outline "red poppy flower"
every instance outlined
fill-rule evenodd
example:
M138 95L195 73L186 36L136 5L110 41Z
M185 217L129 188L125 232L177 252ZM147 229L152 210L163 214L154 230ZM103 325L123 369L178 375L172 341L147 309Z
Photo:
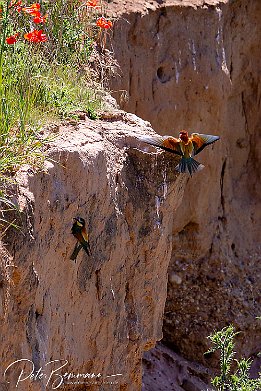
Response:
M6 43L10 45L13 44L15 44L17 41L17 39L19 35L19 33L17 33L15 34L10 36L6 38Z
M87 1L86 5L89 7L93 7L96 8L97 6L97 2L99 1L96 0L92 0L94 1Z
M14 6L21 5L22 1L20 0L11 0L9 4L9 8L16 7Z
M13 8L12 7L18 11L16 12L21 12L22 8L22 2L21 0L15 1L17 0L12 0L9 5L9 8Z
M40 4L38 3L33 3L31 6L22 8L23 12L30 14L30 15L35 16L37 17L40 9Z
M40 14L42 13L38 12L38 14L34 17L33 22L37 24L42 23L46 23L47 15L47 14L44 16Z
M106 20L104 17L100 17L96 22L96 25L101 28L107 29L112 27L112 22L110 20Z
M47 41L47 37L46 34L43 33L43 30L34 30L30 32L25 34L24 37L24 38L30 42L38 43L39 42L45 42Z

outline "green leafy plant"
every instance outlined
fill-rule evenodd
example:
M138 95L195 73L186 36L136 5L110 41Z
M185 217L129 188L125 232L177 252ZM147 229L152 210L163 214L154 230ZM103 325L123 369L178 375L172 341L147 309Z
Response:
M258 391L261 387L261 373L258 379L250 379L250 368L252 363L251 359L242 358L239 360L235 359L235 338L238 333L231 324L230 326L224 328L220 331L215 332L207 338L209 338L213 346L207 353L211 353L216 351L220 351L220 375L215 377L211 382L218 391Z

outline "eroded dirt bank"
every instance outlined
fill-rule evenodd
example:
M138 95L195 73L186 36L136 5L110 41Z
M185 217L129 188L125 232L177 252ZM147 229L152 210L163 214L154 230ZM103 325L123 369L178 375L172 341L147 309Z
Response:
M23 210L23 234L16 231L5 238L6 253L1 257L1 368L0 391L14 391L21 369L21 363L11 367L4 376L5 369L15 360L27 359L22 379L28 376L34 363L35 372L41 369L38 378L28 378L18 382L18 391L47 389L65 373L102 374L103 378L98 380L98 385L91 385L98 379L71 379L72 383L65 378L65 390L72 390L137 390L141 389L141 360L143 351L151 348L162 335L162 323L167 284L167 269L171 254L172 245L173 213L181 202L184 191L185 178L172 171L173 160L163 155L144 152L136 139L137 134L154 133L149 125L132 114L119 113L102 121L82 121L77 125L60 127L57 137L49 151L49 162L44 173L34 173L27 166L18 173L18 186L13 198ZM70 232L74 216L85 217L90 237L91 257L80 251L76 264L69 259L76 240ZM47 384L51 371L64 364L66 359L69 363L53 375ZM39 377L42 372L49 376ZM51 360L60 360L48 365ZM105 377L119 374L123 376Z
M199 155L199 160L206 165L205 169L188 181L184 199L175 216L173 227L173 242L164 326L164 340L188 358L201 361L208 346L206 337L215 329L223 327L231 322L241 331L239 351L245 355L254 354L260 350L261 330L256 318L261 313L260 292L261 281L260 256L260 168L261 81L260 76L261 4L259 0L248 0L228 1L165 1L113 2L118 18L114 28L112 46L121 69L120 75L109 82L122 108L132 112L151 122L155 130L161 134L177 135L180 129L209 134L218 134L222 138L213 151L210 147Z

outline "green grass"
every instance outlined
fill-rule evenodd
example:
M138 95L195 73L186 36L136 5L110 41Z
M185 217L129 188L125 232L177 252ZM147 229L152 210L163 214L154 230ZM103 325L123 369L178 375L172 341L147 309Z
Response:
M89 58L93 51L95 39L103 43L106 32L99 29L95 24L100 9L86 7L83 2L66 0L50 1L42 1L40 10L42 15L49 14L46 23L37 25L32 22L33 16L22 11L18 12L16 6L10 7L10 1L0 1L0 172L0 211L3 210L2 203L10 205L5 189L7 183L14 178L14 174L21 165L27 163L37 168L41 168L45 159L44 146L49 140L40 136L40 130L44 125L66 118L77 118L77 111L84 111L93 119L97 119L99 110L102 108L104 91L95 79L95 75L88 64ZM47 38L46 42L29 42L24 39L24 34L33 29L42 29ZM8 44L5 39L18 32L20 34L15 44ZM33 3L26 3L27 7Z

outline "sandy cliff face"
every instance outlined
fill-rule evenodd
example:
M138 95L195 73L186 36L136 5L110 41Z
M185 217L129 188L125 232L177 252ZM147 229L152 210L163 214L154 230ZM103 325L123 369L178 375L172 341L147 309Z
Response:
M241 330L241 351L246 355L258 352L261 334L254 317L260 314L260 262L259 232L260 210L258 206L260 175L258 170L260 155L260 55L259 51L261 6L259 0L217 1L176 1L112 2L119 17L115 24L112 42L116 57L122 69L122 76L110 81L114 90L126 90L128 94L116 93L122 107L150 121L158 133L176 135L180 129L221 135L220 141L200 154L197 159L207 167L192 178L176 174L174 158L163 153L147 153L136 148L144 148L134 140L138 133L153 132L147 124L133 116L120 114L103 121L81 122L78 126L62 127L49 153L51 160L46 166L46 173L37 174L26 168L19 173L17 193L13 197L24 211L22 218L23 234L9 234L2 249L0 280L1 362L0 391L13 391L22 366L12 367L4 377L3 372L11 362L23 358L33 361L38 375L19 383L19 391L44 390L64 373L101 374L104 378L95 385L96 378L84 380L85 385L67 383L68 390L106 390L141 390L141 358L144 351L150 349L162 336L163 311L168 287L164 329L165 340L187 357L199 361L207 347L206 336L215 329L232 322ZM171 358L177 374L174 383L162 384L162 390L202 390L202 383L179 370L185 366L193 373L199 369L188 363L179 364L179 358L161 348L146 355L147 366L158 368L155 357ZM81 251L76 264L68 259L76 241L70 233L72 218L77 215L85 217L90 235L91 257ZM145 389L160 391L162 378L153 382L148 376ZM66 362L45 365L52 360L68 360L68 364L53 375L47 385L50 372ZM32 364L26 361L25 378L32 369ZM205 376L206 372L202 368L198 371ZM117 378L105 376L123 374Z
M173 244L169 274L168 295L165 312L164 339L187 357L198 360L203 360L203 352L207 350L206 336L216 328L220 328L231 322L241 331L241 351L246 355L256 353L260 347L261 332L255 317L261 313L260 292L261 279L260 258L260 161L261 86L260 74L261 4L259 0L239 0L235 1L187 1L137 2L124 2L124 8L120 11L119 2L113 2L120 18L115 24L112 41L114 52L122 71L120 76L111 80L111 86L122 107L150 121L155 130L162 134L177 135L180 129L209 134L218 134L221 138L219 143L198 155L198 160L207 167L188 181L184 199L175 216L173 227Z
M131 390L139 390L141 386L141 359L143 351L153 346L162 336L162 322L167 284L167 269L171 254L172 244L173 214L180 203L184 192L184 178L173 171L174 160L162 154L144 152L136 139L137 134L154 133L149 125L132 114L119 113L106 120L94 121L87 120L75 125L61 127L49 151L49 162L44 173L33 173L27 166L18 173L18 187L14 197L24 213L22 217L23 233L14 232L5 238L6 251L2 250L1 273L1 368L0 391L14 391L20 373L19 391L50 389L51 385L57 386L65 373L102 374L103 379L65 379L65 390ZM76 216L85 217L90 237L91 257L81 251L75 264L69 258L76 241L71 234L72 218ZM4 376L3 372L13 361L26 358L24 373L21 374L22 362L11 367ZM47 364L53 360L67 360L68 364L58 370L66 361ZM33 363L35 367L34 377L25 379L31 373ZM57 369L48 382L50 371ZM82 381L84 385L77 384L77 380ZM119 374L123 376L105 377Z

